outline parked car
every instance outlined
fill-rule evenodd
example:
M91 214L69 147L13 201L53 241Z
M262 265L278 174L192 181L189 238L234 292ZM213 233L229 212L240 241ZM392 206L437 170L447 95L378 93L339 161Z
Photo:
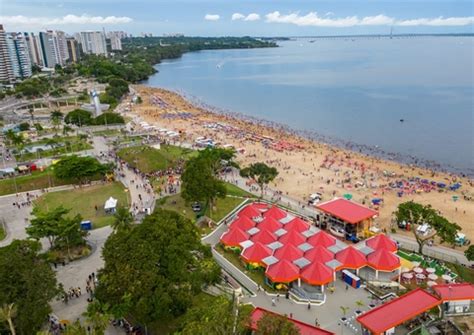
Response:
M198 202L194 202L191 207L192 207L193 212L197 213L201 211L202 208L200 203Z

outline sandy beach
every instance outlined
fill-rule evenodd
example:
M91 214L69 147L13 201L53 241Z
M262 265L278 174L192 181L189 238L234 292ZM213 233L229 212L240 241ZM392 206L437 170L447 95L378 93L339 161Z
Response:
M304 204L311 193L319 192L323 194L323 201L348 193L352 195L354 200L379 210L380 215L375 221L380 228L389 228L393 218L392 214L399 203L411 200L425 204L430 204L449 220L458 223L468 238L474 240L474 186L473 180L456 175L432 171L428 169L380 159L303 138L277 127L272 127L227 115L212 112L185 99L179 94L162 89L137 85L132 87L142 99L143 103L134 106L130 116L139 117L150 124L171 130L181 131L183 140L193 142L198 137L204 136L218 142L222 145L232 145L236 148L244 148L246 152L237 154L237 160L241 167L260 160L278 168L279 175L271 187L299 200ZM373 207L372 202L376 198L384 199L379 207ZM461 187L453 192L449 186L459 182ZM473 200L465 200L465 195L470 196ZM444 188L435 184L445 184ZM453 196L457 196L458 201L454 201Z

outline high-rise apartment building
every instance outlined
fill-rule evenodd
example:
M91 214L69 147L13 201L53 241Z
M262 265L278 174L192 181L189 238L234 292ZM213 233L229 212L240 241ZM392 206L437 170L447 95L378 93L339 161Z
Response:
M103 32L97 31L89 31L85 32L80 33L82 49L84 53L92 54L101 55L107 56L107 50L105 36Z
M39 34L41 47L44 61L44 66L48 68L55 68L53 67L57 64L56 61L57 57L54 43L54 39L53 32L51 31L48 31L44 32L40 32Z
M75 63L80 59L80 53L81 55L80 49L80 45L76 39L71 37L66 39L69 59L70 62Z
M40 66L44 66L43 54L42 51L40 42L38 36L37 36L33 33L29 33L25 32L24 34L24 38L28 46L29 54L31 63Z
M12 62L10 56L7 40L7 35L3 29L3 25L0 25L0 83L8 83L14 81L15 77L13 71Z
M113 51L122 50L122 46L121 39L124 38L125 33L121 31L111 31L113 32L108 32L107 36L110 40L110 49Z
M12 68L14 77L20 79L29 78L32 74L31 64L30 57L30 53L28 48L28 44L24 37L23 33L8 33L7 36L7 45Z
M69 58L67 42L65 33L62 31L55 31L53 34L53 38L55 49L58 51L56 52L57 56L56 62L61 65L65 65Z

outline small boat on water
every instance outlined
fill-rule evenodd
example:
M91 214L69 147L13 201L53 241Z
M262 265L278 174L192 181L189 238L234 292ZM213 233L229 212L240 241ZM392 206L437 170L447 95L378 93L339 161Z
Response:
M400 119L400 122L403 123L404 121L404 119Z

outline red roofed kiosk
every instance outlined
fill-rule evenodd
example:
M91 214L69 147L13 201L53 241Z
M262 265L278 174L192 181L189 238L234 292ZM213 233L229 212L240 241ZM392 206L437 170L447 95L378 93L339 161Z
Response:
M378 215L378 212L369 208L351 201L341 198L335 198L335 199L325 202L317 204L316 208L324 213L322 220L326 225L331 233L336 236L350 239L356 237L361 237L364 233L368 232L372 224L373 219Z
M455 283L451 284L436 285L432 288L440 298L443 303L442 310L445 315L453 316L456 315L470 315L474 314L474 285L469 283Z
M420 288L414 290L393 300L367 312L358 317L357 320L363 328L363 333L375 335L384 334L393 334L395 328L431 309L441 304L441 300Z
M335 335L335 333L304 323L291 318L286 318L298 328L301 335ZM277 314L262 308L256 307L252 312L250 316L250 323L249 328L253 331L258 330L257 326L259 321L266 313L274 315L279 315Z

